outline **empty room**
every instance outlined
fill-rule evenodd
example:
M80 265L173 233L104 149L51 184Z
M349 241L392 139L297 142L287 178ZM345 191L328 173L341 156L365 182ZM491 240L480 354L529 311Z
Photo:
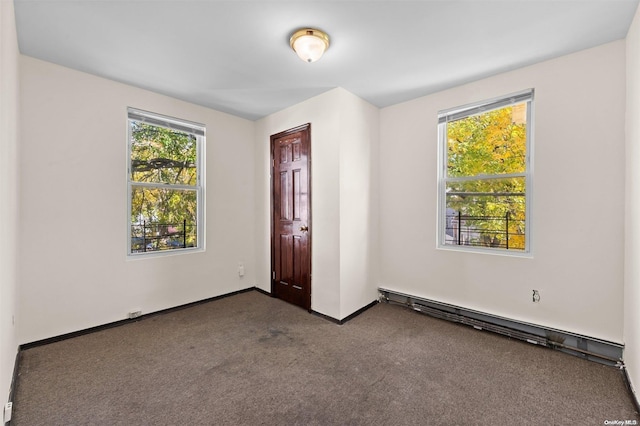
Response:
M23 425L406 424L550 424L637 425L640 420L640 225L640 213L640 0L210 1L0 0L0 398L4 425Z

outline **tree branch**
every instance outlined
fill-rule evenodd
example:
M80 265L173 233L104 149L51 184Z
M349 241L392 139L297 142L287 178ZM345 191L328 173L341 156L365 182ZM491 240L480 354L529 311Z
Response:
M143 160L132 160L131 163L132 171L137 172L142 172L162 169L173 168L195 168L196 165L187 161L182 162L165 158L153 158L155 159Z

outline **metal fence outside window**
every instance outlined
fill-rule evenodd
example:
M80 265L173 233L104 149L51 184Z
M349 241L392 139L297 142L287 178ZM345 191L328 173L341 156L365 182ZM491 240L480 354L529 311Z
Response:
M525 233L523 232L525 219L513 219L509 212L502 216L469 216L458 212L454 215L447 215L447 224L445 230L446 236L445 243L451 245L460 245L509 249L516 249L520 250L524 249L524 241ZM519 239L522 243L520 244L516 243Z
M171 223L145 222L131 225L131 252L135 253L159 251L178 249L183 248L194 247L196 243L196 236L197 224L188 224L185 219L182 223Z

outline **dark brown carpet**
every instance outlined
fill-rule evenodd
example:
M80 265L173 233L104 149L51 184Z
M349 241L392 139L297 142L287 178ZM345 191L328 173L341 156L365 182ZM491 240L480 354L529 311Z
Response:
M25 350L21 357L12 425L288 425L407 425L412 424L445 425L603 425L606 420L640 420L624 384L622 371L558 352L421 315L396 305L378 304L341 327L291 305L253 291L59 342Z

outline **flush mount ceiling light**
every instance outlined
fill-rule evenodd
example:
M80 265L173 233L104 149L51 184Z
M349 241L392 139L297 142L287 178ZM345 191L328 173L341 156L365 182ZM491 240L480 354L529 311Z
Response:
M317 29L305 28L297 31L290 37L290 46L304 62L314 62L318 60L329 46L329 38L327 34Z

